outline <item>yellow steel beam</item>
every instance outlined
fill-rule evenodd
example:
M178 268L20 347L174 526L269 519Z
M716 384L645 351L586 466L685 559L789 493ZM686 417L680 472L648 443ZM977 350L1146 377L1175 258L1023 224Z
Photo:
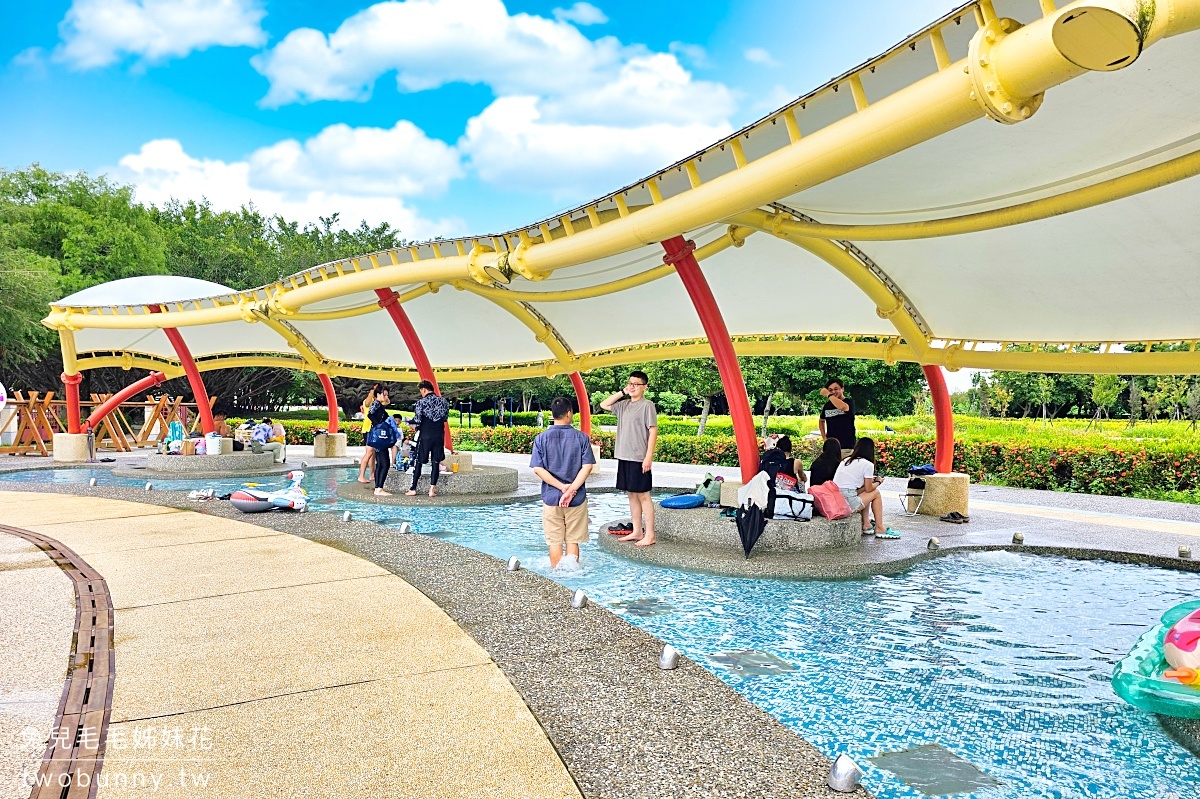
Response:
M64 374L72 375L78 373L77 359L78 359L74 334L72 330L64 328L58 330L64 370Z
M104 314L81 312L75 309L52 306L51 312L43 321L44 325L53 329L159 329L169 327L182 327L245 320L244 309L250 306L231 304L180 311L168 309L162 314L152 314L137 306L141 312L133 313Z
M126 352L110 352L106 353L86 353L78 357L77 364L79 371L101 368L118 368L128 371L134 368L161 371L170 378L184 376L184 371L177 361L160 357Z
M965 234L1036 221L1092 207L1128 197L1177 182L1200 174L1200 150L1126 175L1050 197L993 210L949 218L907 223L868 225L841 225L789 220L782 223L779 230L792 234L809 237L863 241L886 241L920 239Z
M634 275L597 285L567 290L539 292L524 292L474 284L470 288L471 292L490 298L495 297L523 302L563 302L587 299L608 295L645 284L676 273L674 265L663 264ZM724 235L696 249L694 255L699 262L733 246L740 246L754 231L751 227L731 225Z
M286 317L289 322L322 321L349 318L372 313L382 310L377 300L366 304L349 308L314 312L301 312L289 313ZM403 303L427 294L433 290L433 285L427 283L398 295L398 301Z

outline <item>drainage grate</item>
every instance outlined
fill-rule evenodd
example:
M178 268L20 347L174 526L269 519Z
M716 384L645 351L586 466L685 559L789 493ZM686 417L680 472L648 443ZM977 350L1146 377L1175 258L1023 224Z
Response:
M981 789L1001 785L999 781L991 777L971 763L937 744L925 744L905 750L885 753L869 759L873 764L892 773L907 784L930 796L938 796L976 792Z
M778 674L795 670L792 664L770 653L759 650L742 650L722 653L708 656L710 661L725 668L733 673L745 676L761 676Z
M0 530L28 541L46 553L72 580L76 594L76 620L68 671L52 735L40 767L37 783L29 799L45 799L93 795L104 755L106 734L111 712L112 692L115 675L115 653L113 649L113 608L105 580L77 554L54 539L23 529L0 525Z

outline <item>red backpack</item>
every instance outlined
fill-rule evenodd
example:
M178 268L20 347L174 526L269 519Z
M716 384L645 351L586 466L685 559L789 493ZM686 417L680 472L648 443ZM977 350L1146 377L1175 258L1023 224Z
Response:
M808 491L813 498L815 508L818 513L828 519L833 520L842 519L850 516L852 512L848 502L834 482L829 481L818 485L809 487Z

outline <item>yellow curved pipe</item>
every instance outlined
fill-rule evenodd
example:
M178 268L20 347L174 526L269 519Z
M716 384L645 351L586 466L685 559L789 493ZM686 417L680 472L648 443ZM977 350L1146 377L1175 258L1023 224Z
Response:
M321 373L328 373L326 360L306 340L301 334L289 325L271 317L263 312L259 311L255 313L265 325L274 331L294 350L301 356L314 372Z
M847 225L812 223L800 220L789 220L779 223L779 229L786 233L815 238L863 241L896 241L960 235L1027 223L1081 210L1125 198L1177 182L1200 174L1200 150L1120 177L1046 198L998 209L955 217L917 222L873 225Z
M457 280L470 279L470 257L456 255L413 262L393 264L346 274L293 289L287 288L278 295L277 305L288 316L306 305L359 292L415 283L451 283Z
M65 374L72 375L78 373L77 361L78 359L73 330L63 328L58 329L64 372Z
M474 284L469 287L472 292L484 297L509 299L524 302L564 302L601 297L646 284L662 278L675 274L675 265L663 264L634 275L597 285L561 291L529 292L512 291ZM698 262L711 257L732 246L740 246L748 236L756 232L752 228L743 226L732 226L724 235L696 249L694 254ZM467 289L466 281L455 285Z
M50 314L42 321L49 328L74 330L83 329L160 329L168 327L182 327L211 324L244 320L243 306L235 305L194 309L182 311L170 310L160 314L141 313L131 314L109 314L81 313L53 306Z
M288 314L285 318L290 322L322 321L349 318L368 314L382 310L378 301L343 309L315 312L298 312ZM433 289L432 284L427 283L398 295L398 302L403 303L430 293Z

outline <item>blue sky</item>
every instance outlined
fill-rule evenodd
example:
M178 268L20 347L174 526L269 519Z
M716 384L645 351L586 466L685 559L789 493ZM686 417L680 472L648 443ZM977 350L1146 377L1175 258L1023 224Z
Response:
M412 238L491 232L530 222L623 185L729 132L881 51L959 4L953 0L847 0L837 3L802 0L523 2L492 0L410 0L372 4L307 0L2 0L7 24L0 29L0 168L21 168L35 161L52 170L102 172L135 186L143 202L205 197L221 208L252 202L264 210L307 221L338 210L346 223L390 221Z

